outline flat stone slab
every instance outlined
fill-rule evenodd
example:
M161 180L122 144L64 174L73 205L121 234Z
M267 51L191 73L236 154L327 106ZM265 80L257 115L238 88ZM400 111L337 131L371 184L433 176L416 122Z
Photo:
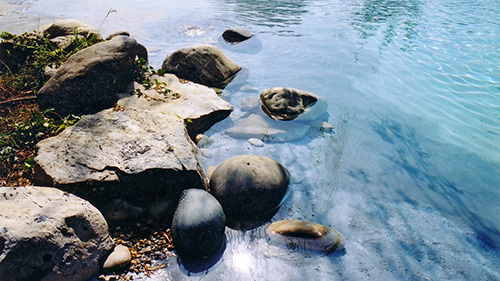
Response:
M177 76L170 74L166 74L162 76L155 75L151 77L152 82L156 80L157 85L147 90L142 85L135 83L134 88L135 95L127 95L117 102L118 106L129 109L134 109L151 110L163 114L168 114L185 120L186 125L188 132L192 139L198 134L205 132L213 125L229 116L233 109L232 105L218 96L213 89L203 85L191 82L181 83Z
M42 141L37 145L38 151L36 158L35 178L36 184L54 186L73 193L88 200L103 211L113 200L121 199L133 206L144 208L151 206L153 202L173 196L178 198L183 190L189 188L206 188L204 172L196 159L197 147L189 138L183 120L167 114L145 110L124 110L108 109L93 115L85 116L73 127L67 129L59 135Z

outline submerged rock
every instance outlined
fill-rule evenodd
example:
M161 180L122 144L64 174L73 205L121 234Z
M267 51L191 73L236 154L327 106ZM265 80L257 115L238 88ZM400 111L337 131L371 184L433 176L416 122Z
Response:
M132 80L134 62L137 52L137 42L132 38L125 36L117 36L111 40L96 44L77 52L66 61L40 90L37 96L37 101L42 108L54 108L56 112L63 116L71 114L91 114L113 106L118 99L117 93L125 90Z
M265 232L271 241L289 246L293 248L314 250L328 253L343 249L345 242L344 238L336 231L326 226L311 222L298 220L283 220L274 222L267 226L266 225Z
M209 45L196 45L198 46L183 48L169 55L163 62L162 67L166 72L174 74L178 77L211 87L223 89L234 77L242 68L227 57L216 47Z
M206 178L197 158L197 147L189 138L183 120L173 116L146 110L128 110L118 111L110 109L91 115L85 116L74 126L67 129L57 136L40 141L37 146L38 152L36 157L35 180L36 184L50 185L75 194L88 200L107 214L113 214L111 218L119 219L120 215L108 208L110 203L120 199L123 204L128 206L126 210L137 210L137 214L127 214L125 220L141 216L142 212L157 201L172 198L178 199L183 189L196 188L206 189ZM160 217L147 217L153 220L171 218L175 207L173 207Z
M307 121L314 120L327 112L327 102L315 95L304 91L291 88L276 87L274 88L267 89L261 92L260 97L262 104L262 110L270 117L276 120L285 121L297 119L298 120Z
M222 208L218 201L209 193L203 190L195 189L186 189L183 193L176 209L172 224L172 231L174 248L179 256L190 261L197 260L206 260L219 251L224 243L224 234L226 218Z
M234 44L242 42L252 37L252 34L243 28L234 27L228 29L223 32L222 36L225 41Z
M217 167L211 176L210 183L210 191L221 204L227 219L227 224L230 228L247 230L257 227L266 221L272 218L281 205L288 190L289 176L287 169L279 163L272 159L266 157L250 155L244 155L235 157L225 161Z
M40 187L0 187L0 281L23 280L88 280L99 273L99 260L105 256L113 247L113 243L108 233L108 227L106 221L98 210L88 202L72 195L54 188Z

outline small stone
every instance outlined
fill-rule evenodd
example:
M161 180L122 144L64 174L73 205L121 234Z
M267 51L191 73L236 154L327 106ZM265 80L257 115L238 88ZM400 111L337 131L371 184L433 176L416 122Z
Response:
M211 158L212 156L212 152L208 149L203 148L199 149L201 155L206 158Z
M260 139L256 138L252 138L248 139L248 142L252 145L258 147L262 147L264 146L264 142Z
M125 246L121 245L117 245L114 249L112 253L108 256L103 265L102 270L104 272L110 272L120 270L126 268L130 263L132 258L131 255L130 250Z

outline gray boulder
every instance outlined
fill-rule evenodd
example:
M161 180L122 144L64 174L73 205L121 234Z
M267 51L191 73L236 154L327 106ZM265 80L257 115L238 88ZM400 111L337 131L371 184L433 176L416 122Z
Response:
M327 112L327 103L319 97L311 93L304 91L291 88L276 87L276 88L267 89L261 92L260 97L262 104L262 109L270 118L277 120L285 121L297 119L297 120L308 121L316 119Z
M116 36L112 40L99 43L78 52L66 61L40 90L37 96L37 101L42 108L54 108L56 112L63 116L71 114L91 114L113 106L117 99L116 93L125 90L132 80L133 76L133 66L137 51L137 42L132 38L125 36Z
M229 116L233 109L232 105L219 97L214 90L205 86L191 82L182 84L174 74L166 74L163 76L159 76L155 75L150 78L158 82L157 86L147 90L141 85L135 83L134 88L141 93L140 98L136 95L129 95L119 100L116 104L123 108L150 110L160 113L179 117L184 120L189 134L192 139L197 135L206 131L213 125Z
M183 48L169 55L164 61L162 67L167 73L175 74L177 77L188 80L211 87L223 89L228 84L229 84L241 67L232 61L227 57L216 47L209 45L196 45L198 46Z
M199 260L208 259L213 255L219 251L224 244L225 216L221 206L217 200L209 193L203 190L195 189L186 189L183 193L176 209L172 224L172 231L174 248L179 256L183 259L191 260Z
M222 36L225 41L234 44L242 42L252 37L252 34L243 28L234 27L228 29L223 32Z
M227 222L227 226L236 229L250 229L259 226L266 221L272 218L279 208L288 190L289 180L289 175L287 169L279 163L272 159L266 157L250 155L242 155L227 160L218 166L212 174L210 180L210 191L223 207Z
M93 115L85 116L74 126L66 130L57 136L39 142L37 146L38 152L36 157L35 178L36 184L54 186L77 195L89 201L100 209L107 218L118 220L122 218L127 221L134 219L141 220L160 220L171 218L175 205L164 210L152 209L153 214L148 212L149 208L159 201L167 201L178 200L182 190L189 188L206 188L205 176L196 156L198 147L189 139L183 120L173 116L146 110L125 110L117 108L102 111ZM135 214L119 215L114 210L117 201Z
M38 187L0 187L0 281L33 280L57 281L70 280L88 280L99 273L99 262L113 247L113 243L108 233L108 226L100 212L88 202L72 195L54 188Z
M70 19L64 19L57 21L43 30L43 35L49 39L52 43L56 44L59 48L64 49L72 43L75 39L75 35L81 40L89 40L95 43L103 41L102 37L99 31L95 28L82 22L76 20Z

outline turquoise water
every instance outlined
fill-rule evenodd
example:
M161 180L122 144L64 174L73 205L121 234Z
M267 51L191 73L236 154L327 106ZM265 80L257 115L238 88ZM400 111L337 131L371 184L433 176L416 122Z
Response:
M202 279L207 280L303 280L305 275L311 280L500 280L500 111L500 5L495 0L469 1L385 1L381 0L331 1L255 1L216 0L156 1L79 1L45 0L41 1L0 1L1 29L28 30L60 18L75 18L100 28L105 36L118 30L127 30L150 50L150 63L157 68L169 53L182 47L203 43L214 44L245 70L222 95L236 107L232 115L206 133L214 142L208 148L212 157L199 156L204 167L215 166L230 157L243 154L254 154L272 157L286 165L293 177L292 193L275 219L302 218L332 226L347 238L345 254L324 256L281 248L267 244L260 229L245 233L228 231L228 246L220 262L206 273L189 277L177 267L175 259L166 261L171 265L146 280ZM324 97L329 103L329 122L335 125L335 134L319 134L312 132L300 140L283 143L269 143L260 148L226 135L224 131L247 114L240 102L258 95L263 89L277 86L296 87ZM234 26L242 27L257 35L248 42L233 47L222 42L219 35L226 29ZM117 10L105 18L110 9ZM14 11L4 7L10 3Z

